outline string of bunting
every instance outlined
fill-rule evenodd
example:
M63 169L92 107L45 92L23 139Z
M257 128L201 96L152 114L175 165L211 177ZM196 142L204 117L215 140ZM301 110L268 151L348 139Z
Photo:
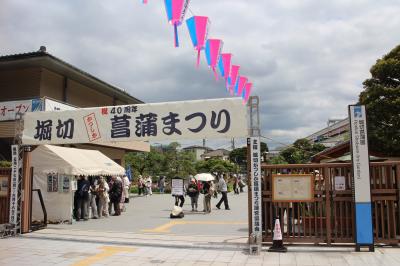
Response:
M210 19L206 16L196 16L194 15L185 21L188 29L192 44L197 54L196 66L199 67L201 51L204 50L207 64L214 74L217 81L218 79L217 68L219 71L221 76L225 81L226 90L232 95L243 97L243 102L247 103L252 91L253 83L249 81L247 77L239 74L240 66L232 64L232 59L233 55L230 53L222 53L223 45L223 40L208 38L208 34L210 26ZM186 13L189 8L189 4L190 0L164 0L165 7L168 21L174 28L174 46L179 47L178 27L181 25L185 18ZM141 0L143 4L147 4L149 0Z

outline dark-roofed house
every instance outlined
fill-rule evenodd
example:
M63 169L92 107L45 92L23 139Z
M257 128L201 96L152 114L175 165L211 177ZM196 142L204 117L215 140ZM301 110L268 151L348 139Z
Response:
M0 56L0 87L1 91L0 98L0 160L10 160L10 145L13 141L16 127L15 116L12 111L12 107L26 102L30 104L32 109L26 111L51 110L61 110L74 108L108 106L143 103L138 99L132 96L123 90L112 85L46 52L46 48L42 46L37 52ZM134 142L109 143L100 145L72 145L79 148L97 149L120 164L124 164L123 158L126 151L150 151L149 143L132 141Z
M215 158L216 159L229 160L229 156L230 152L228 150L224 149L218 149L204 154L201 156L202 160L206 160Z

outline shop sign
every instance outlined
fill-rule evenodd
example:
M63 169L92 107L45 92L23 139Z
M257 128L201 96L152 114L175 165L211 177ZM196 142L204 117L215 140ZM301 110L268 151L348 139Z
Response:
M144 104L90 108L52 112L27 113L24 117L24 128L22 140L24 145L84 143L133 141L170 140L216 138L245 137L247 133L246 108L241 98L231 98L227 99L220 99Z
M41 99L34 99L32 100L13 101L1 102L0 105L0 121L15 120L18 113L19 114L24 114L28 112L32 112L41 111L42 109L42 104Z

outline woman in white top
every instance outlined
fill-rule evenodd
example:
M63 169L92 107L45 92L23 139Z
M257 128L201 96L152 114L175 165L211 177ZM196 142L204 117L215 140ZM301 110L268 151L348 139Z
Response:
M152 195L152 180L151 176L148 176L146 179L145 185L147 190L147 196L148 194Z

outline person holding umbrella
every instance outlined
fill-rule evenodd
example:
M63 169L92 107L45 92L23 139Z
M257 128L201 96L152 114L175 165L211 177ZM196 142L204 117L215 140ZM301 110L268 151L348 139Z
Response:
M202 210L206 213L210 213L211 211L211 198L214 193L214 187L211 181L215 179L215 177L214 176L208 173L207 173L196 174L195 179L199 182L203 182L201 193L204 194L204 198L203 202L204 210Z

